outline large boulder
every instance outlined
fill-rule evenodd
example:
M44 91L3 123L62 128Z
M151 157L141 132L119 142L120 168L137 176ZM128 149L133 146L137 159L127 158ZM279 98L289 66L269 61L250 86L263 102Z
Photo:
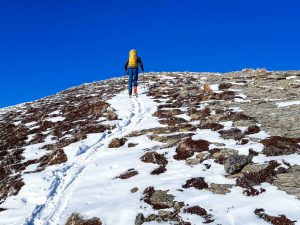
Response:
M241 171L245 166L251 162L253 157L251 156L242 155L232 154L234 155L230 155L227 160L225 160L224 168L227 173L229 174L233 174Z

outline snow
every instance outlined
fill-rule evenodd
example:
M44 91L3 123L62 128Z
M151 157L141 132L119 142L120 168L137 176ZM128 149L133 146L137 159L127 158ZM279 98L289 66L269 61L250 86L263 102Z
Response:
M300 105L300 101L289 101L285 102L278 102L275 104L279 107L286 107L294 105Z
M219 91L219 84L213 84L215 85L210 85L211 90L214 91Z
M286 77L287 80L292 79L298 78L298 76L290 76Z
M32 122L26 123L25 126L30 127L31 127L36 124L38 123L35 121Z
M33 144L25 147L25 149L22 155L24 156L26 160L31 160L38 159L45 155L46 153L46 151L41 149L44 145L51 144L55 142L51 140L52 136L50 135L48 135L43 143ZM27 140L25 141L29 142L33 137L30 135L29 135Z
M46 120L48 121L55 122L53 123L65 120L65 117L58 116L58 117L47 118Z
M60 110L56 110L50 113L48 114L51 115L56 115L60 114Z
M174 117L182 118L186 120L186 121L190 121L191 119L191 117L185 114L179 114L181 115L177 115Z

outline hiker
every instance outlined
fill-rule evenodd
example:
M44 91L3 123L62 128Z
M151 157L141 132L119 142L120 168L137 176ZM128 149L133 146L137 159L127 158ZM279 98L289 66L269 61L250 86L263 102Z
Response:
M139 64L143 73L144 73L144 68L143 63L140 57L137 56L137 52L135 49L131 49L129 53L129 59L126 61L125 66L125 70L129 77L129 81L128 86L129 95L131 98L132 92L132 83L133 81L134 88L134 92L135 96L137 96L138 74L138 64Z

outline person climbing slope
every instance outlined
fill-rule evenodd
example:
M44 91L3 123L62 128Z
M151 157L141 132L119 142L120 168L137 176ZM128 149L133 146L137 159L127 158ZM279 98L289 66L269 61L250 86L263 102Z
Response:
M129 95L130 97L132 94L132 82L134 86L134 95L137 96L138 77L138 64L140 65L142 72L144 72L144 68L143 63L140 57L137 56L137 52L135 49L131 49L129 53L129 59L126 61L125 66L125 70L129 77L128 87Z

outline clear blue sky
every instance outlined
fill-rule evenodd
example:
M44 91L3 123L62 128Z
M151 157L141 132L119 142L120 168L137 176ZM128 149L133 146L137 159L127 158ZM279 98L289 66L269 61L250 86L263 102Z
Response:
M300 0L187 0L183 1L177 0L64 0L0 0L0 107L6 106L37 99L80 84L122 75L124 62L127 58L130 48L136 48L144 62L146 71L218 71L222 72L242 69L246 67L265 67L271 70L300 69Z

